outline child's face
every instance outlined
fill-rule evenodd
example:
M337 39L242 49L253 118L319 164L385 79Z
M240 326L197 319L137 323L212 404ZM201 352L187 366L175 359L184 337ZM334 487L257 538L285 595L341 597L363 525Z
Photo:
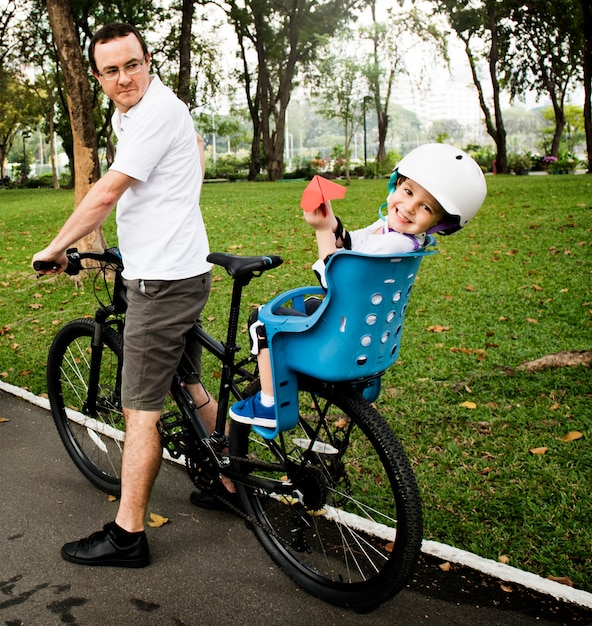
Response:
M413 235L423 233L440 222L444 216L444 211L435 198L423 187L411 179L407 178L398 183L396 189L387 197L388 211L388 226L399 232Z

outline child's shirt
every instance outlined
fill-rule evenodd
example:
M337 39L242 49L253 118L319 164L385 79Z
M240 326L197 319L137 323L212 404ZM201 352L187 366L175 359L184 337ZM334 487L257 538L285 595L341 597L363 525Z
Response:
M367 254L395 254L412 252L425 246L426 234L410 235L398 232L391 229L385 233L384 226L385 222L379 218L376 222L364 228L352 231L348 231L351 238L351 250ZM323 288L327 289L325 270L326 260L318 259L312 267Z
M425 245L426 237L425 232L418 235L407 235L391 229L387 232L384 232L384 226L385 222L379 218L377 221L367 227L349 232L351 239L351 250L368 254L395 254L399 253L412 252L421 248Z

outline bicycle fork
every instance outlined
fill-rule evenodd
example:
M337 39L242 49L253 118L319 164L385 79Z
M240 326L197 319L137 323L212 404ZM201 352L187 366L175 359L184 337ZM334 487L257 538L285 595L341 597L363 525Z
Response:
M91 349L89 375L86 400L83 406L83 410L84 414L94 417L98 416L98 395L100 387L100 373L104 346L103 339L103 331L107 317L112 314L112 306L105 309L101 309L96 312L93 336L91 342ZM120 405L121 378L121 361L118 366L115 391L117 398L111 399Z

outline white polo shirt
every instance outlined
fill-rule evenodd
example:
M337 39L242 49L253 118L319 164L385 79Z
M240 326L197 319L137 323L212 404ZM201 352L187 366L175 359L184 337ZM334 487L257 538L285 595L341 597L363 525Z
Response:
M117 222L118 242L125 268L123 274L126 279L174 280L188 278L207 272L212 266L205 260L209 252L209 244L199 204L202 181L202 171L196 134L192 119L186 106L155 75L140 102L123 114L116 111L112 119L113 128L118 140L115 160L110 167L137 180L122 196L117 205Z

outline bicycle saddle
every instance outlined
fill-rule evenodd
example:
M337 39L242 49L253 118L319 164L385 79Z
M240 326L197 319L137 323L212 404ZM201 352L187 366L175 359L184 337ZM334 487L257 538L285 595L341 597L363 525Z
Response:
M254 256L244 256L234 255L227 253L215 252L208 255L207 260L226 269L227 273L234 279L242 278L246 276L251 277L270 269L277 267L283 263L283 259L278 255Z

